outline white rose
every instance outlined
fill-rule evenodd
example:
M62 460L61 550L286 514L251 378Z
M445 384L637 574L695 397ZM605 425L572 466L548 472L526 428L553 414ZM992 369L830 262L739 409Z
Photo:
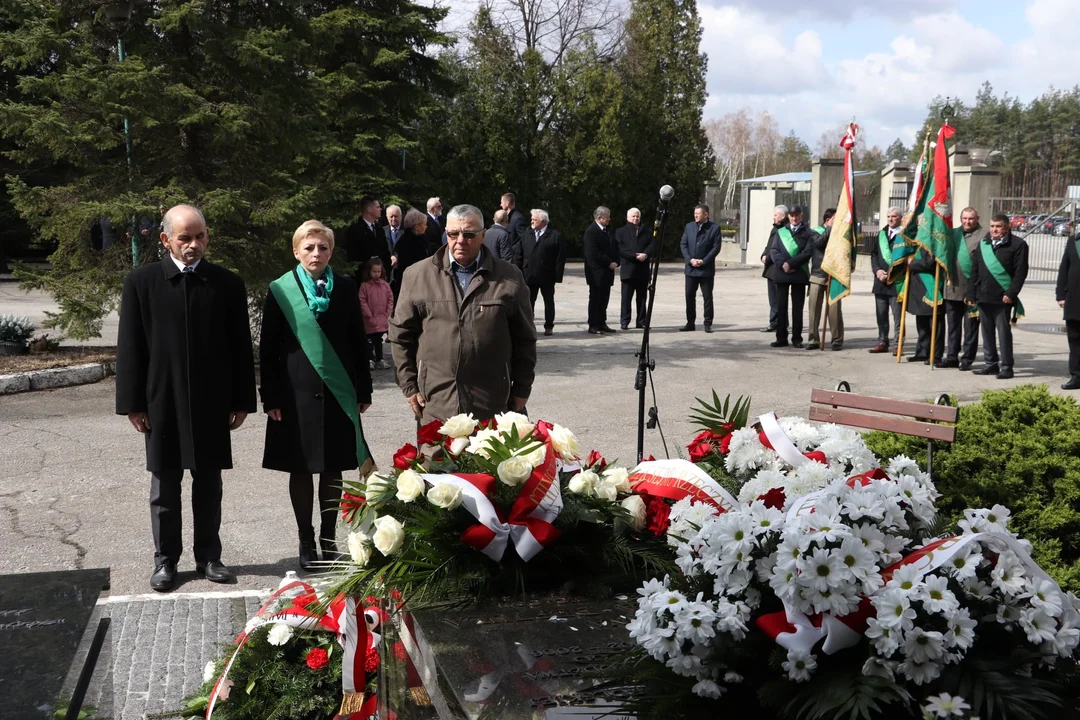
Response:
M631 495L621 501L620 505L629 512L633 528L639 531L645 529L646 519L646 507L644 502L639 495Z
M618 492L628 494L632 492L632 489L628 479L628 472L625 468L619 467L605 469L603 476L603 482L612 484Z
M588 496L594 494L594 489L599 481L599 478L595 472L587 470L579 473L572 478L568 484L568 490L572 493Z
M559 425L554 425L549 432L550 439L556 451L565 462L570 462L579 458L581 453L581 448L577 438L572 431Z
M397 552L402 546L405 535L402 524L395 518L391 516L383 516L374 521L375 530L372 539L374 545L383 555L388 556Z
M471 414L460 414L447 419L439 429L440 433L451 438L462 438L470 436L476 429L478 422Z
M457 437L452 440L449 447L449 453L454 456L459 456L470 444L470 437Z
M276 646L282 646L292 637L293 633L292 628L288 625L284 623L275 623L267 634L267 639L270 644Z
M216 666L214 661L210 661L204 666L203 677L204 683L208 682L213 679L216 673Z
M364 532L350 532L347 539L347 545L351 556L354 563L360 566L367 566L371 556L370 539Z
M519 438L524 438L530 435L535 427L535 424L530 422L526 416L520 413L512 412L509 412L495 415L496 427L498 431L509 434L512 427L516 427L517 433Z
M615 485L604 478L594 488L595 495L599 498L613 503L617 498L618 491Z
M490 429L486 429L480 431L469 439L469 446L466 450L472 454L477 454L485 458L490 458L490 449L487 441L492 438L502 439L498 431Z
M448 510L453 510L460 506L462 501L462 494L461 489L457 486L446 482L436 485L427 491L427 499L434 505L440 508Z
M527 454L521 455L531 464L533 468L537 468L545 462L547 455L547 449L545 445L541 445Z
M516 487L526 481L531 475L534 467L527 457L515 456L503 461L497 466L497 473L500 480L505 484L512 487Z
M367 478L365 488L366 492L369 497L377 497L386 493L390 487L390 479L386 476L377 474L373 474Z
M410 503L414 501L425 492L426 488L425 482L419 474L410 469L401 472L397 478L397 489L396 496L398 500L406 503Z

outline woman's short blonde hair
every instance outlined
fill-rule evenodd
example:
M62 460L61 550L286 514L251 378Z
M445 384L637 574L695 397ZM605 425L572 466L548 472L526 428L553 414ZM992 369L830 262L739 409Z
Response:
M406 231L415 232L416 227L423 222L426 222L427 216L422 212L414 208L410 208L403 219L402 224Z
M294 251L298 248L299 244L306 238L313 235L322 237L327 240L331 250L334 250L335 240L333 231L318 220L313 219L305 222L295 230L292 240L292 247Z

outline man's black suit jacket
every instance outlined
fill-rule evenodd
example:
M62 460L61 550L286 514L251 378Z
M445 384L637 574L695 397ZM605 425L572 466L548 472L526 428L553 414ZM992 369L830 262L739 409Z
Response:
M592 285L614 285L615 271L610 268L611 263L618 263L618 253L610 227L606 228L602 227L594 220L584 232L585 273L587 284Z
M522 272L529 287L540 287L562 282L566 260L565 243L560 233L549 225L542 234L539 242L537 242L535 230L529 228L522 237L521 248L523 261Z
M643 225L638 226L628 223L616 231L615 237L621 261L620 266L620 278L624 281L646 282L649 278L650 262L654 252L654 237L652 232ZM645 261L638 261L637 256L640 252L648 256Z

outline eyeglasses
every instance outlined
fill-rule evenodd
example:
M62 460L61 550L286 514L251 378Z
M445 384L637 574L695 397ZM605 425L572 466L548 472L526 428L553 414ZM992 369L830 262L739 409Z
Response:
M482 231L459 231L456 230L452 231L445 231L448 238L456 241L459 237L463 237L467 241L471 241L481 234Z

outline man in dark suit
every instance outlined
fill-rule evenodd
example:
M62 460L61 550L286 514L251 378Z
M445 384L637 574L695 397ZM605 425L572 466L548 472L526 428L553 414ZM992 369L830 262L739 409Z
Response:
M434 255L444 242L444 226L441 218L442 212L441 198L433 197L427 200L426 206L427 210L426 225L426 229L424 233L425 243L428 256Z
M589 287L588 330L589 334L615 333L614 329L609 327L606 322L607 308L618 262L618 256L613 237L609 229L610 221L610 209L600 205L593 213L594 220L584 232L585 276Z
M202 258L210 237L202 213L191 205L178 205L165 213L160 239L170 253L160 262L139 267L128 274L122 291L116 373L116 408L145 439L147 469L152 473L150 495L151 522L155 546L155 569L150 583L153 590L164 592L173 589L182 550L181 485L184 469L191 470L196 572L215 582L229 582L233 577L221 561L220 529L222 488L221 470L232 468L230 431L238 429L256 406L253 358L244 281L237 275Z
M1002 213L992 216L989 234L983 239L972 259L972 273L968 284L967 301L969 306L979 306L985 367L972 371L977 375L995 375L999 379L1010 379L1014 377L1013 362L1012 325L1017 315L1023 315L1023 310L1018 297L1028 274L1028 244L1010 232L1010 218Z
M538 294L543 296L545 313L544 324L544 336L552 335L555 316L555 302L554 297L555 283L562 283L566 258L564 241L557 230L549 226L549 214L541 209L533 209L531 213L531 227L523 235L520 247L523 257L522 271L529 289L535 317L535 304Z
M391 205L386 208L385 213L387 224L383 229L383 233L386 246L390 254L389 265L385 266L387 282L394 286L394 281L397 275L396 270L397 257L394 250L398 240L403 234L402 221L403 217L401 208L397 205Z
M892 253L891 249L895 236L901 232L900 226L902 218L901 209L893 207L889 209L886 216L887 225L879 230L877 241L871 245L871 266L874 273L874 280L872 292L875 298L876 320L878 331L877 343L868 352L876 354L888 352L890 334L889 315L892 311L894 335L899 343L899 330L901 306L898 300L896 287L888 280L892 264Z
M944 368L958 368L963 371L970 370L977 354L980 328L977 311L973 312L966 304L967 287L973 254L979 251L979 246L982 236L978 213L972 206L961 211L961 224L964 247L958 248L950 280L944 291L947 325L947 347L945 359L940 366Z
M346 254L348 261L358 263L354 276L358 284L361 280L362 265L370 258L379 256L388 270L391 266L391 252L385 241L384 235L378 223L382 213L381 201L373 196L367 195L360 200L361 217L346 230Z
M513 253L512 262L521 269L523 261L523 250L521 244L524 237L529 228L529 224L526 220L524 214L516 208L516 198L514 194L508 192L501 195L500 208L507 213L507 228L510 234Z
M636 296L635 327L644 328L646 308L646 293L650 277L650 261L653 255L654 241L653 235L648 228L642 226L640 209L632 208L627 213L627 223L616 232L616 240L621 261L620 266L621 288L621 308L620 325L623 330L628 329L631 317L631 305Z
M511 235L507 227L507 213L503 210L499 210L494 213L492 226L485 233L483 245L491 252L493 256L507 262L513 262L513 251Z
M1059 271L1056 287L1056 296L1059 306L1063 309L1069 348L1069 361L1068 366L1070 379L1060 387L1067 390L1080 389L1080 231L1067 241Z
M696 331L696 297L699 287L702 295L704 329L706 333L712 333L713 313L713 290L715 274L715 259L719 252L721 240L720 228L709 220L709 207L701 203L694 208L694 221L686 225L680 243L680 249L685 261L685 279L686 323L679 331Z
M788 297L791 296L791 346L802 349L803 310L810 277L809 262L812 256L817 235L805 224L801 206L795 205L788 210L788 226L775 229L770 239L769 250L773 263L769 270L771 279L777 284L778 319L775 342L769 343L771 347L788 347Z

